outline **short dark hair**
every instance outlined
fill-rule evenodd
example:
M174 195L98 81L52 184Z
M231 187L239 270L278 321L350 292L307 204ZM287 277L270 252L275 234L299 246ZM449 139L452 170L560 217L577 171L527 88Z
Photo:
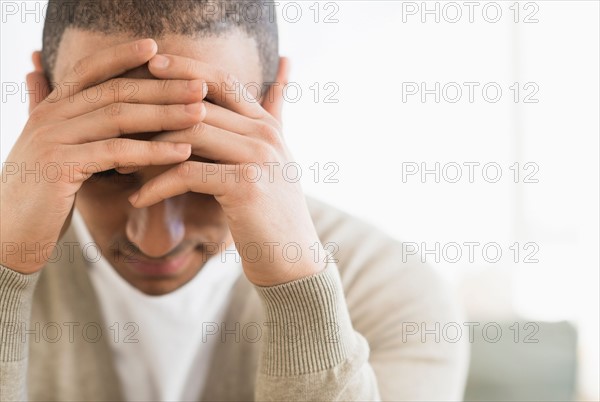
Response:
M178 34L199 37L221 36L235 29L241 30L256 41L262 72L263 84L274 82L278 69L278 35L274 4L263 0L49 0L43 33L42 63L49 79L53 80L52 73L55 66L58 48L64 32L68 28L76 28L88 31L104 33L129 33L136 37L148 37L159 38L166 34Z

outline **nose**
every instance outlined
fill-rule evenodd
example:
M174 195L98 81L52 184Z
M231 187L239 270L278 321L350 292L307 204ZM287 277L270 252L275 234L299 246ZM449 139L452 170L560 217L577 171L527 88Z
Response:
M146 208L133 208L129 215L126 227L126 234L129 241L135 244L140 251L146 255L153 258L159 258L168 254L178 246L183 240L185 233L185 227L183 217L183 199L180 197L176 197L167 199Z

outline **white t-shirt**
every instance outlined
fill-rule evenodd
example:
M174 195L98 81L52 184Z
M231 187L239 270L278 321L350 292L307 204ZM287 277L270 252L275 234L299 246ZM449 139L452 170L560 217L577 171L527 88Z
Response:
M232 243L227 252L209 258L196 276L182 287L168 294L157 296L146 295L126 282L103 257L95 258L92 252L87 252L90 268L89 272L92 284L97 293L105 324L108 330L107 336L126 401L145 400L177 401L186 400L198 400L204 387L214 346L220 339L217 330L221 324L234 282L242 272L240 257ZM73 215L73 223L82 247L93 241L81 216L76 209Z

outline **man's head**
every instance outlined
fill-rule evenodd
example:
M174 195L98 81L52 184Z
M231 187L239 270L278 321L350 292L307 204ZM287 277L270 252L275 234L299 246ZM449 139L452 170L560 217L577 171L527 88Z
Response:
M42 63L45 71L52 82L55 78L53 73L57 60L58 51L64 32L70 28L106 35L122 34L137 38L151 37L159 40L167 35L180 35L197 39L207 39L226 36L236 31L240 31L254 41L260 60L262 83L272 82L276 76L279 62L278 49L278 36L276 18L272 5L261 0L89 0L49 0L43 35Z
M194 0L172 0L76 1L50 0L44 34L41 64L46 74L52 82L61 82L77 61L100 50L144 37L154 38L158 45L158 52L192 58L218 67L234 75L242 84L273 82L278 74L277 28L272 10L266 8L263 1L229 1L209 2ZM143 167L133 174L121 175L113 171L110 175L100 174L88 180L77 194L76 205L102 253L126 281L147 294L164 294L179 288L195 276L210 255L222 251L232 240L223 211L213 196L195 193L187 193L145 208L136 209L128 202L128 197L150 179L167 170L170 166L158 167ZM155 79L146 65L126 73L120 77ZM158 132L127 135L137 139L150 139Z

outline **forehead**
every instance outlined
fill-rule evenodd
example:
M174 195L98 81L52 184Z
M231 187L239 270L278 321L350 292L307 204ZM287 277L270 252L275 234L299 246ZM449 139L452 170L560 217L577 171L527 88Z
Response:
M195 59L205 63L212 64L236 76L242 83L257 82L262 82L262 75L257 46L255 40L239 30L234 30L221 36L213 36L197 38L179 35L166 35L161 38L154 38L158 45L158 53L172 54ZM107 34L70 28L65 30L57 52L54 75L56 81L60 82L65 77L76 62L81 59L103 49L141 38L126 34ZM139 78L151 78L150 74L146 67L142 67L124 75Z

